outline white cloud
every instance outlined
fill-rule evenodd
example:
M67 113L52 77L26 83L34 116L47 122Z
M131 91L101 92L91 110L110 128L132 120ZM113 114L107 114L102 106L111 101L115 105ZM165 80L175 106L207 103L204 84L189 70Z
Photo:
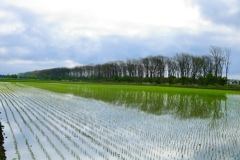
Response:
M0 27L0 35L13 34L17 34L23 32L25 28L23 23L19 20L17 15L11 12L4 10L0 9L0 22L1 20Z
M25 65L34 64L34 61L27 60L15 59L11 59L13 60L4 61L0 61L1 64L8 65Z
M0 47L0 56L6 55L8 53L8 49L4 47Z
M161 0L123 0L119 1L107 0L87 0L89 1L81 0L60 1L54 0L49 1L45 0L36 0L33 4L31 0L24 0L20 1L14 0L5 0L5 2L23 8L27 9L42 16L42 20L46 23L49 23L58 26L53 32L59 34L63 34L67 37L70 36L74 37L81 36L96 38L96 36L116 34L121 35L148 35L149 29L156 28L161 32L168 30L171 28L186 28L195 30L204 23L199 14L198 8L193 6L185 0L171 0L167 1Z
M71 67L79 64L103 63L110 60L115 60L160 54L167 56L171 56L178 52L189 52L195 54L207 54L209 45L214 45L232 48L233 56L238 57L240 39L239 22L239 0L224 1L192 0L124 0L119 1L109 0L49 0L1 0L0 13L0 60L6 60L1 62L0 73L5 73L10 70L14 73L25 71L58 67ZM234 62L232 68L237 68L238 63ZM237 61L236 58L232 60Z
M240 80L240 75L238 74L231 74L227 77L230 79Z
M22 24L14 23L11 23L7 24L0 24L0 35L12 34L16 34L20 33L24 31L24 26Z
M4 61L0 61L0 63L7 65L32 65L34 67L38 67L42 65L47 65L48 67L58 65L60 67L68 67L70 68L75 66L80 65L80 64L71 60L55 61L51 60L47 61L36 61L28 60L16 59L12 59L14 60Z
M78 63L71 60L59 60L53 61L55 60L37 61L30 60L16 59L12 59L10 60L0 60L0 64L1 66L0 70L0 74L9 74L25 72L29 71L46 69L53 68L62 67L66 67L70 68L72 67L82 65Z
M17 46L16 46L11 50L14 52L18 54L19 55L26 55L30 53L29 49L25 47Z
M63 61L63 62L62 66L70 68L77 66L81 65L80 64L71 60L67 60Z

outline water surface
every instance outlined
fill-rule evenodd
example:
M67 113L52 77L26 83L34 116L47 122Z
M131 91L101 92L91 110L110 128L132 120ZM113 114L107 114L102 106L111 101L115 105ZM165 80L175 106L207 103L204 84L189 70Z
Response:
M29 87L20 84L0 83L0 109L2 113L1 118L5 126L4 131L9 138L5 139L6 154L9 159L77 159L160 159L168 160L173 159L240 159L240 96L231 94L212 94L201 92L171 92L164 90L156 92L137 90L127 91L119 88L115 90L102 88L98 89L85 86L80 86L72 88L77 96L70 94L60 94L35 88Z

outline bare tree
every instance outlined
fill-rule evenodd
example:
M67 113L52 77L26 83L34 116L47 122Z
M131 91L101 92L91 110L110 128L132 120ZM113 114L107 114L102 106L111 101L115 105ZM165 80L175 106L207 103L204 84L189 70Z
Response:
M192 71L191 69L192 73L192 78L194 82L196 79L197 78L201 76L202 76L203 70L204 61L203 61L202 57L196 56L192 56Z
M157 69L158 71L157 75L158 73L158 77L163 78L165 74L166 66L166 58L163 56L156 56L156 59L158 64Z
M174 58L176 61L180 70L181 78L185 77L189 77L191 68L192 58L191 60L191 55L186 53L177 53Z
M207 74L212 74L213 70L213 64L211 56L207 55L205 55L201 57L203 61L203 77L206 78Z
M210 74L217 77L222 76L225 70L226 76L227 79L228 75L229 69L231 62L230 58L231 54L231 49L227 48L222 49L221 47L213 46L209 46L209 55L199 56L195 56L184 52L178 53L173 57L165 57L160 55L156 56L149 56L144 58L138 59L130 59L123 61L117 61L109 62L102 64L92 65L78 66L70 69L64 68L59 68L44 70L31 73L34 75L41 77L46 77L50 79L63 79L70 78L79 79L83 78L84 79L115 80L116 76L120 77L131 76L129 77L147 78L152 77L163 79L166 72L169 79L169 83L172 83L173 77L181 78L183 84L188 83L191 76L193 83L203 82L205 83L206 78L211 79L210 75L208 76L206 75ZM217 78L216 80L218 81L209 83L208 84L219 83ZM180 81L177 78L176 82ZM146 80L153 81L148 79ZM132 78L134 80L136 79Z
M150 77L149 76L149 67L150 63L149 65L150 62L149 57L145 57L147 58L142 58L142 60L141 60L144 67L145 75L146 78Z
M158 63L158 58L155 56L151 56L147 58L149 58L149 64L150 78L152 78L156 76L156 72L159 64Z
M119 69L120 73L119 71L119 76L122 76L123 77L127 75L127 69L125 61L118 61Z
M127 72L128 70L128 76L133 77L135 74L135 67L134 60L128 59L126 62Z
M166 64L167 63L168 72L167 70L168 74L168 77L173 77L171 76L178 77L178 71L179 73L177 63L173 58L167 58L166 62L167 60Z
M95 65L94 68L94 73L95 77L101 78L102 76L102 72L101 65L97 64L99 65Z
M215 77L222 76L222 72L225 59L223 49L220 47L214 46L210 46L209 49L209 51L213 60L214 68L214 75Z
M116 61L117 69L118 67L117 72L117 76L122 77L123 75L123 66L124 62L120 61Z
M228 79L228 75L229 69L231 62L230 55L231 57L231 49L230 48L226 48L224 49L225 55L225 67L226 79Z
M136 73L138 77L139 78L143 78L144 74L144 67L141 61L142 60L136 60L136 72L138 73Z

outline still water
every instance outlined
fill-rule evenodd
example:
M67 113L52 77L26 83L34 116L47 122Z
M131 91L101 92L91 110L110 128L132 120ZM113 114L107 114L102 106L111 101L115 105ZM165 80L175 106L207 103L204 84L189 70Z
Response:
M4 134L8 137L5 141L6 153L8 159L113 159L162 159L166 160L175 159L240 159L240 96L237 94L212 94L201 92L180 92L163 90L156 92L139 90L109 89L98 89L85 86L80 86L72 88L74 94L60 94L21 85L15 85L8 83L0 84L0 109L3 114L1 116L4 127Z
M230 111L234 108L238 114L239 113L238 109L240 105L240 94L229 94L224 92L215 94L202 91L199 93L195 91L191 93L192 89L189 89L189 92L174 91L170 91L164 90L164 86L159 92L153 91L136 91L123 90L119 89L115 90L110 88L106 89L102 88L97 89L86 86L80 86L76 87L69 87L70 90L74 90L74 94L78 96L99 100L110 103L116 105L132 108L138 109L138 110L157 115L161 115L168 114L176 118L183 119L191 118L210 119L216 120L217 119L225 118L231 115L228 115L228 111Z

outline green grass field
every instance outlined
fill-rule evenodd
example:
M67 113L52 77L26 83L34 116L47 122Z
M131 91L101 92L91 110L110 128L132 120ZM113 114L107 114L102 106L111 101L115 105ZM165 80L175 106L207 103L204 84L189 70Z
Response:
M162 114L165 112L175 112L176 116L181 118L202 117L207 117L212 116L212 113L216 113L220 112L221 104L227 101L229 95L239 95L239 92L235 91L223 90L206 89L173 87L161 86L136 85L124 84L119 84L77 83L71 83L67 82L59 83L49 83L43 82L39 83L33 82L22 82L22 84L55 92L60 93L67 94L71 94L77 96L98 100L122 106L133 108L137 108L142 111L154 114Z
M112 91L117 91L121 90L126 91L135 91L156 92L167 92L186 93L208 94L210 95L227 94L240 94L240 92L236 91L226 90L211 89L199 88L193 88L162 86L154 86L142 85L122 84L114 84L108 83L110 84L98 83L77 83L71 82L73 83L67 82L33 82L29 81L31 82L20 82L22 83L30 86L39 88L55 92L62 93L71 93L75 95L78 95L82 88L87 88L92 90L93 91L102 91L102 92L111 90Z

